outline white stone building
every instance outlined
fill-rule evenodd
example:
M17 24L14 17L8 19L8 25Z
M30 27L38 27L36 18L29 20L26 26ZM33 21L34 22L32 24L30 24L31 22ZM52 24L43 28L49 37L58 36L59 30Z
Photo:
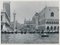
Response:
M59 8L57 7L46 7L40 12L39 13L39 18L38 27L41 31L42 30L46 32L47 31L52 32L59 31Z
M33 16L32 21L33 22L36 29L39 29L37 30L41 32L42 31L46 31L44 32L48 31L52 32L59 31L59 8L57 7L45 7L41 12L37 13Z

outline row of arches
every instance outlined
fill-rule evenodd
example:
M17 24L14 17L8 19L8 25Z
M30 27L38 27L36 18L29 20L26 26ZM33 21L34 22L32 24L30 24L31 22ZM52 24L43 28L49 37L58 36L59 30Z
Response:
M47 26L47 30L59 30L59 26Z

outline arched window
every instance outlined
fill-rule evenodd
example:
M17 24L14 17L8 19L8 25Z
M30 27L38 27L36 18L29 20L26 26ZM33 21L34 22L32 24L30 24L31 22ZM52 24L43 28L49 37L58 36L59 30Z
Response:
M40 15L36 12L35 16L36 16Z
M56 30L56 26L54 26L54 30Z
M54 17L54 12L51 12L51 17Z
M51 27L51 31L53 29L52 25Z
M47 30L49 30L49 26L47 26Z

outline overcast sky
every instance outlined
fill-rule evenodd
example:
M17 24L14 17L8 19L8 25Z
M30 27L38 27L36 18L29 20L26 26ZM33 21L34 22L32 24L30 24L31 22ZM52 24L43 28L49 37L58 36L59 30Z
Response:
M22 1L24 2L14 1L16 2L11 2L11 21L13 21L13 13L15 9L16 15L16 19L19 23L23 24L21 23L25 23L24 22L25 17L28 21L30 19L31 20L33 16L36 12L40 12L45 6L47 6L51 7L49 6L54 7L52 6L57 7L59 3L55 1L56 2L49 2L51 1L47 2L41 2L43 1L38 2L34 2Z

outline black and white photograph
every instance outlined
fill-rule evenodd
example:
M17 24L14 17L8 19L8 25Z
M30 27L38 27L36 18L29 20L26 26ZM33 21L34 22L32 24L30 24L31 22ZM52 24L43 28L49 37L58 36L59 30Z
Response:
M1 15L1 44L58 44L59 42L59 1L3 1L2 6L1 13L0 11Z

